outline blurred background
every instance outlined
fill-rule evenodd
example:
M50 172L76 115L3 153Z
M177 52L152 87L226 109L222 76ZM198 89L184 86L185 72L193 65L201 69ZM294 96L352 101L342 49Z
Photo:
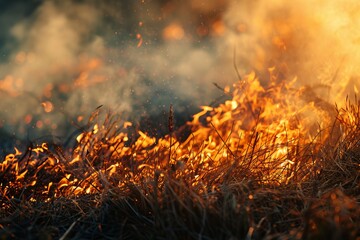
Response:
M331 103L344 101L345 97L358 93L359 85L360 4L355 0L338 1L334 0L305 1L265 0L190 0L178 1L172 0L104 1L96 0L78 1L34 0L13 1L1 0L0 8L0 146L13 145L15 141L34 141L51 140L63 144L79 126L84 126L92 112L98 107L121 115L122 119L133 121L134 125L154 135L166 134L169 105L173 104L177 126L183 125L203 105L217 105L227 97L214 83L221 87L230 86L238 80L234 65L242 76L254 70L265 86L269 81L269 68L276 67L273 71L279 81L284 80L291 81L297 77L297 87L305 86L321 98Z

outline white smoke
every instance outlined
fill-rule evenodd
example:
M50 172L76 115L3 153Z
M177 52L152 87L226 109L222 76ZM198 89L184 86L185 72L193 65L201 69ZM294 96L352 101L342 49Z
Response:
M331 94L325 97L332 103L343 99L346 94L353 94L359 85L352 80L358 73L360 69L357 65L359 61L360 30L359 25L360 17L360 4L354 0L339 1L335 0L323 0L319 1L301 0L290 1L280 0L271 1L259 0L257 1L232 1L224 18L229 30L225 38L230 46L235 44L239 50L239 63L260 73L266 73L268 67L276 67L280 78L290 79L297 77L300 85L309 85L314 88L331 88Z
M108 1L43 1L36 9L9 28L7 41L4 45L10 53L6 61L0 65L0 119L1 128L22 138L28 136L32 138L48 133L65 137L72 128L71 123L81 116L87 117L99 104L123 114L125 118L140 119L147 114L156 114L173 104L177 112L189 114L191 108L210 103L223 94L211 84L215 82L222 86L230 85L238 79L233 64L235 60L242 76L254 69L266 85L268 67L276 67L280 78L292 80L297 75L300 85L321 86L319 92L332 103L347 94L355 92L359 87L356 73L358 72L360 33L359 5L356 0L336 1L289 1L281 0L195 1L189 0L180 2L172 1L165 2L149 1L134 2ZM46 111L44 102L53 104L51 111ZM332 90L326 96L322 93L324 88ZM163 33L168 26L169 32Z

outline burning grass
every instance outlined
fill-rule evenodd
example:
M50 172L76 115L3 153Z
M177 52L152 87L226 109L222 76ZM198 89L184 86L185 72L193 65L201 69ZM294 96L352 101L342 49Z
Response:
M250 74L232 87L223 90L233 98L216 107L204 106L183 129L174 131L172 109L169 114L169 134L161 138L154 138L139 130L134 136L131 123L124 122L115 115L103 113L98 109L89 120L89 129L78 135L76 146L71 150L49 143L30 145L23 151L15 148L14 153L5 155L0 165L1 217L1 238L60 239L104 238L109 239L275 239L356 239L360 234L360 185L359 181L360 165L360 101L347 100L343 107L333 106L310 93L311 89L295 87L295 81L288 83L278 81L272 76L269 85L264 88L254 74Z

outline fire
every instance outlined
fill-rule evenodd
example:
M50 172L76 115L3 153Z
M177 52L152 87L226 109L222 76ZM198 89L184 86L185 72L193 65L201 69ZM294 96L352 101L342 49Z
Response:
M314 166L321 163L308 156L307 151L316 152L320 145L326 142L331 133L326 126L317 126L313 121L313 115L309 120L308 112L312 111L314 115L326 116L329 123L334 120L328 109L322 109L312 100L307 99L302 90L294 87L295 80L290 83L272 81L267 87L262 86L255 74L251 73L225 91L233 97L216 107L203 106L201 111L193 116L193 120L186 125L192 132L186 139L181 141L172 133L162 138L157 139L148 135L144 132L138 131L136 140L128 135L128 130L132 125L129 121L119 125L120 120L110 116L106 117L104 121L94 124L91 130L83 132L77 136L77 146L70 155L56 145L52 146L45 144L29 148L24 154L15 148L15 153L7 155L0 168L8 181L1 183L1 191L9 198L15 197L23 187L27 186L29 190L41 187L43 199L53 196L92 194L109 188L122 189L130 183L138 185L156 178L159 188L169 173L175 178L184 179L195 189L205 191L202 186L213 188L231 175L243 179L252 178L260 184L277 185L306 181ZM344 110L340 115L343 123L353 124L359 116L346 115ZM92 118L94 122L99 116L97 112Z
M355 96L355 103L347 98L345 103L338 103L348 94L358 94L360 89L357 62L358 37L352 27L357 15L345 12L352 6L344 6L344 13L332 10L341 5L333 1L327 6L314 5L310 2L287 4L283 1L230 2L220 1L183 3L180 10L178 3L160 3L152 13L150 0L148 6L125 13L114 11L124 28L112 25L111 16L96 14L81 15L89 8L76 8L68 13L58 4L59 13L52 4L40 8L28 24L20 24L17 52L9 54L12 65L3 65L5 73L0 80L0 90L4 93L5 118L0 125L6 130L6 134L28 131L32 139L11 151L5 146L0 164L0 209L9 216L3 223L8 226L7 220L15 223L30 211L38 213L35 217L30 214L29 220L40 219L36 225L62 218L54 215L63 210L82 215L72 223L59 227L59 232L67 230L61 239L69 238L68 234L77 223L90 222L84 215L91 215L100 232L106 229L106 222L97 224L98 220L106 218L109 204L128 204L121 211L121 228L139 229L141 225L156 229L162 227L186 232L185 228L164 224L157 219L181 219L184 225L192 225L193 214L198 217L193 223L199 238L208 236L207 224L216 217L236 230L227 237L260 238L266 233L276 237L284 229L289 232L288 238L315 238L310 233L320 227L327 204L334 204L334 220L336 226L348 221L353 225L359 220L349 214L342 217L343 209L358 208L355 197L344 207L341 202L358 189L359 152L360 102ZM184 96L193 96L203 90L184 82L195 80L198 87L205 82L220 81L214 84L223 92L223 101L219 104L205 105L185 124L176 129L174 113L181 101L175 102L175 107L170 105L167 119L158 119L159 125L168 127L168 132L161 137L155 137L142 128L112 112L104 113L100 107L86 120L88 107L102 104L110 108L120 105L116 112L135 110L131 114L137 122L143 115L137 107L156 86L160 89L154 94L161 94L169 89L174 90L174 99ZM233 63L239 80L230 86L220 86L229 81L232 76L221 76ZM69 129L59 117L79 128L66 140L56 137ZM50 140L35 139L36 131L43 132L54 130ZM152 108L159 105L151 95L144 107ZM62 201L73 203L77 211L67 210ZM30 99L27 105L12 104L15 99L21 101ZM40 18L48 7L51 11L48 17ZM256 71L244 76L245 68ZM198 97L209 96L206 88ZM121 20L135 20L129 26ZM107 28L116 33L102 34ZM341 180L332 180L339 175L343 175ZM0 230L8 231L1 222ZM187 214L189 218L182 220L182 214ZM276 216L285 217L277 222Z

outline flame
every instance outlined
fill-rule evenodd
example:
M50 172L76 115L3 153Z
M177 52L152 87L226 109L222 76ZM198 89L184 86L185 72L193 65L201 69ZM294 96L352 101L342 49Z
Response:
M74 81L74 87L83 88L84 88L98 84L103 82L106 81L106 77L96 72L98 70L102 67L102 63L103 64L101 60L97 58L89 58L89 59L85 56L82 57L82 62L80 63L78 67L78 71L80 72L78 76ZM62 91L67 92L68 90L67 88ZM66 86L68 89L69 87L70 86Z
M252 72L247 75L237 73L239 80L232 85L218 88L222 90L226 100L217 105L201 106L199 112L193 115L192 120L179 128L174 127L174 109L170 104L168 118L157 120L164 126L168 125L168 134L162 137L155 137L115 114L105 113L99 108L87 121L81 112L70 114L73 124L82 126L77 135L71 134L70 145L60 146L56 138L46 143L35 142L6 154L0 162L0 210L14 214L22 219L29 211L21 211L22 205L27 210L44 213L28 206L41 206L45 203L53 207L52 215L65 208L57 199L70 201L85 216L88 210L79 205L78 199L91 199L91 207L109 203L107 197L120 197L129 206L130 213L136 213L132 207L132 200L144 210L151 221L157 220L157 205L170 207L165 211L177 208L177 203L184 204L186 210L188 199L184 195L188 193L196 199L200 199L199 206L205 206L205 213L214 207L215 212L226 213L227 205L240 214L249 217L247 237L256 236L265 224L276 227L255 209L256 204L265 204L264 212L270 205L266 201L267 193L260 197L261 191L302 190L295 193L302 196L289 199L298 206L289 216L291 228L302 229L309 222L311 229L319 227L309 221L302 225L302 213L311 213L318 207L323 214L320 195L324 188L318 189L318 179L322 178L329 164L338 164L344 175L352 174L341 163L358 156L351 151L357 151L348 138L357 140L360 123L360 102L355 98L356 104L351 103L347 97L345 104L331 105L328 100L336 101L346 93L359 93L358 77L333 76L334 89L341 90L335 94L330 93L333 84L321 83L320 90L315 84L304 85L291 75L299 61L292 52L301 51L296 31L303 32L301 23L297 29L288 27L295 22L290 14L284 20L280 11L275 17L269 16L263 30L258 32L267 40L266 48L256 48L253 67L259 74ZM110 85L102 85L115 74L121 79L132 81L133 71L146 76L147 70L142 66L133 70L126 69L127 64L114 70L111 66L104 66L103 55L91 53L79 56L79 63L68 67L74 73L65 83L38 84L38 93L33 96L38 108L20 117L28 127L57 129L57 111L67 112L56 104L58 99L69 100L66 94L76 90L95 89L98 84L105 89ZM213 36L219 42L224 41L231 29L231 34L245 37L256 31L246 19L229 25L228 20L215 18L199 24L191 18L192 28L175 18L169 21L161 20L165 27L161 33L167 47L172 47L176 41L185 40L185 44L192 43L199 38L210 41ZM29 81L24 81L27 71L18 75L6 75L0 82L0 91L4 91L11 97L17 97L27 91ZM137 29L131 36L132 51L141 48L144 53L155 41L149 32ZM332 202L342 202L341 191L346 190L352 181L345 176L346 182L339 185L343 190L327 193ZM30 62L34 55L21 51L14 58L16 65L24 65ZM336 205L334 221L339 226L342 222L339 216L342 208ZM177 202L168 204L168 191L174 191ZM328 78L306 73L298 77L310 76L312 80ZM223 189L232 187L239 195L227 194ZM218 204L226 206L222 212L217 210ZM327 185L334 187L332 180L325 179ZM213 48L216 55L225 48ZM266 41L251 39L256 45ZM38 112L45 113L45 119L37 116ZM274 194L283 203L282 195ZM142 27L144 23L140 20L138 27ZM76 220L66 232L70 232ZM54 68L51 74L59 72ZM186 188L180 191L175 187Z
M0 165L0 169L11 181L1 185L2 192L6 192L9 198L16 196L17 190L24 186L35 188L40 184L44 201L50 196L92 194L109 187L122 189L130 183L139 184L155 178L159 186L163 185L164 178L170 173L176 178L185 178L194 189L205 191L202 186L216 188L216 183L224 180L230 172L240 178L254 178L259 184L278 185L305 181L309 176L310 171L320 160L313 159L305 153L310 148L315 152L330 136L329 126L335 118L332 112L305 94L303 88L295 88L296 79L290 83L271 81L265 88L253 72L231 87L226 87L226 92L233 97L216 107L203 106L201 111L193 116L193 121L186 123L192 133L184 140L179 140L172 134L158 139L138 130L136 139L127 135L132 123L126 122L119 124L120 119L108 116L103 123L97 122L89 131L84 131L76 137L77 145L70 156L61 150L54 151L45 143L31 148L31 153L26 164L18 158L23 155L17 148L14 153L8 155ZM339 113L343 123L356 125L359 118L344 111ZM322 125L317 125L314 119L322 119ZM91 118L96 119L98 113Z

